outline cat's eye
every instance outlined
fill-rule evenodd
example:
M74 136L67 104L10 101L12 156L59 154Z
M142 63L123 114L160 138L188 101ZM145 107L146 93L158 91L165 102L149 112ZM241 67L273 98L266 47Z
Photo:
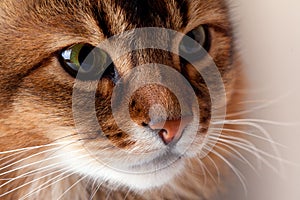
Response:
M209 50L209 38L207 29L205 26L201 25L186 34L186 35L181 41L179 47L179 52L181 56L186 58L190 61L194 61L199 60L204 57Z
M76 44L66 49L61 52L61 61L64 68L67 72L75 78L79 73L81 74L77 77L80 77L86 80L90 80L95 78L108 67L111 62L110 56L103 50L100 49L88 44Z

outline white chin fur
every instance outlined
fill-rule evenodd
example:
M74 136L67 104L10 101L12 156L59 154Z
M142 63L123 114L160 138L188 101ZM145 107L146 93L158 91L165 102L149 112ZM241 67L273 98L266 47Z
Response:
M123 187L127 187L133 190L138 191L142 191L157 187L163 186L165 184L170 183L171 179L175 177L184 168L184 164L183 160L179 160L167 167L159 170L146 173L138 173L135 171L122 171L105 166L88 155L84 158L83 155L88 153L83 150L78 152L73 150L69 150L66 154L66 151L59 153L59 161L65 165L70 171L92 178L100 183L105 181L106 182L113 186Z

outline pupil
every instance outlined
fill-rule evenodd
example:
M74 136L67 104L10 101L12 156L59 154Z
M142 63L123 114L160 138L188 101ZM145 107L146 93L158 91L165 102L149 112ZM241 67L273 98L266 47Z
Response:
M78 59L81 65L84 61L86 61L87 56L89 55L92 49L92 48L85 46L83 46L79 53Z
M86 46L82 47L82 48L79 53L78 60L81 66L81 69L85 72L86 72L90 71L93 66L94 62L94 53L92 52L93 48Z
M190 32L186 35L189 37L193 39L194 41L195 39L195 35L192 33L194 32Z

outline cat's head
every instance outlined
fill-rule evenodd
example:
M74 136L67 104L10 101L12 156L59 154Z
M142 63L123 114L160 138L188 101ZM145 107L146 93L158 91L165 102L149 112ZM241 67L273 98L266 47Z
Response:
M57 155L55 159L50 159L47 163L57 163L68 170L117 185L138 189L147 189L164 184L181 172L191 159L204 157L214 145L207 137L215 119L223 119L226 112L226 105L232 94L237 71L230 24L226 6L222 0L213 0L208 2L197 0L189 1L181 0L167 1L140 0L122 1L115 0L95 1L56 1L39 0L17 1L10 0L0 3L0 39L1 47L0 51L1 129L1 136L9 136L6 141L0 142L7 149L49 144L54 150L50 156Z

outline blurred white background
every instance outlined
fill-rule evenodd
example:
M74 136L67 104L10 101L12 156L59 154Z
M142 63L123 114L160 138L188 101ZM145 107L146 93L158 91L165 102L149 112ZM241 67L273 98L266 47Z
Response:
M267 102L271 102L266 108L256 111L251 114L251 118L264 119L280 122L293 122L300 123L300 0L232 0L233 14L236 27L238 42L242 55L250 86L249 93L249 99L256 100L262 100L261 105ZM285 172L280 174L286 177L284 178L270 170L272 169L266 167L259 171L257 176L253 173L248 176L253 178L248 184L248 197L244 199L255 200L300 200L300 125L286 126L264 125L275 141L287 146L287 148L279 148L283 158L299 165L288 164L284 164ZM275 161L272 165L278 168L278 164ZM264 145L268 148L272 147Z

